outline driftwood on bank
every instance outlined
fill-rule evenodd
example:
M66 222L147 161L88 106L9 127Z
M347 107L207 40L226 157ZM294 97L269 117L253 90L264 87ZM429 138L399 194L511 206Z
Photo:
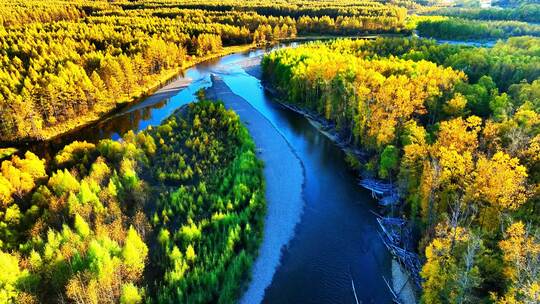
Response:
M335 123L329 121L320 115L290 104L278 101L280 105L292 111L304 116L339 147L345 152L351 154L361 160L366 160L366 153L360 149L351 144L351 139L344 139L336 129ZM364 178L360 180L359 185L371 191L374 198L378 199L379 203L384 206L392 206L400 204L400 197L396 187L391 183L384 182L380 180L369 178ZM278 93L275 90L265 87L269 92L275 95Z
M421 283L422 281L420 276L421 266L420 260L417 254L408 249L410 246L410 238L411 234L406 221L402 219L398 218L384 217L375 213L377 217L377 221L383 233L381 236L383 242L389 251L406 270L417 288L421 290Z
M364 160L367 158L365 152L351 144L350 138L344 139L342 135L337 131L335 123L326 119L320 115L312 112L284 102L277 100L280 105L307 118L311 123L345 152L354 155L357 159ZM271 88L265 87L272 95L278 96L277 92Z
M386 195L394 193L396 191L394 186L392 185L394 184L384 182L376 179L368 178L364 178L359 181L359 185L369 190L378 195Z
M393 299L393 302L396 304L401 304L401 302L399 300L399 292L394 291L394 290L386 278L384 276L382 277L384 281L392 295Z
M396 245L401 245L403 239L402 234L403 236L403 230L407 230L405 228L406 222L403 220L397 218L377 217L377 221L386 238L388 239L389 243Z
M400 197L397 188L394 184L371 178L365 177L367 178L363 178L359 181L359 185L372 192L372 196L377 199L382 206L394 206L400 204Z
M400 198L398 194L396 193L392 193L392 194L382 197L379 201L379 202L381 205L386 206L398 205L400 201Z
M391 253L397 258L400 263L408 272L416 286L420 291L422 280L420 276L421 266L420 261L416 253L402 249L402 248L389 244L388 247Z

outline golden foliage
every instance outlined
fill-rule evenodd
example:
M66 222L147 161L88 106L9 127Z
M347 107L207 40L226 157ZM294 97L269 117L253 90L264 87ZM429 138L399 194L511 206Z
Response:
M520 164L518 158L513 158L503 152L497 152L491 159L481 156L479 157L475 174L475 178L471 190L474 199L486 202L501 211L506 210L514 210L524 203L527 198L526 185L527 172L525 167Z

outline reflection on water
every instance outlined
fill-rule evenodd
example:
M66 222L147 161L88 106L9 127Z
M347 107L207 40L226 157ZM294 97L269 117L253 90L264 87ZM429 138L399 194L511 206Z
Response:
M186 87L170 89L164 88L137 103L131 104L114 114L102 120L56 138L45 142L24 144L20 150L29 150L44 158L48 159L65 146L75 140L95 143L102 139L111 139L118 140L121 136L129 131L138 131L143 130L150 126L155 126L159 124L181 106L196 100L196 91L211 86L210 74L224 72L229 65L239 61L260 56L266 52L282 47L297 45L293 43L274 46L266 49L259 49L233 54L218 58L208 60L184 71L184 73L170 81L185 80L191 80L190 84Z

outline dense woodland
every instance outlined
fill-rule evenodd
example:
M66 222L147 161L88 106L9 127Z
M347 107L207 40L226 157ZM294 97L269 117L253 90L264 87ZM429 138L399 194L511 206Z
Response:
M222 47L258 43L309 34L339 34L346 35L383 32L398 32L404 29L406 9L395 5L385 5L375 1L347 2L292 1L270 2L251 1L241 5L236 1L230 3L219 1L174 1L140 2L9 0L0 4L0 87L0 141L14 141L49 138L96 119L119 105L143 94L177 73L180 69L206 56L226 52Z
M484 20L510 20L536 23L540 23L540 4L526 4L513 8L491 8L487 9L473 8L442 8L431 12L431 14L457 17L469 19Z
M247 47L300 36L384 34L409 34L415 29L420 36L444 39L502 39L489 49L437 43L433 40L406 37L369 40L339 40L313 43L268 54L262 61L266 81L275 87L285 101L332 121L345 142L364 150L369 157L359 166L364 172L398 185L402 203L399 213L408 219L418 240L417 247L423 263L422 303L540 303L540 37L538 21L538 5L522 0L499 1L510 9L447 8L433 12L439 16L410 17L406 15L431 1L313 0L244 1L230 0L83 1L5 0L0 3L0 143L47 139L97 119L124 104L148 93L184 68L203 59ZM72 142L47 161L23 150L0 148L0 303L234 303L249 278L249 271L261 239L265 207L262 165L257 159L253 142L236 114L224 109L223 104L201 101L182 108L160 125L135 134L128 131L120 141Z
M2 162L0 168L0 303L170 303L230 303L235 301L247 277L261 238L265 207L262 165L256 158L252 141L237 115L224 109L222 103L198 102L183 108L156 128L137 133L127 133L121 141L103 140L97 143L75 142L65 146L49 164L29 152Z
M495 39L506 38L516 36L540 36L540 25L517 21L491 21L473 20L458 18L436 18L418 21L416 29L418 33L421 37L456 40L462 40Z
M396 182L403 200L402 211L420 235L418 249L424 264L421 273L423 280L422 303L538 303L540 299L540 170L540 38L520 37L498 42L492 49L437 44L433 41L422 39L390 38L373 40L341 40L325 43L312 43L293 49L279 50L264 57L263 67L266 80L277 88L286 102L320 115L334 123L346 142L364 149L371 156L361 168L380 178Z

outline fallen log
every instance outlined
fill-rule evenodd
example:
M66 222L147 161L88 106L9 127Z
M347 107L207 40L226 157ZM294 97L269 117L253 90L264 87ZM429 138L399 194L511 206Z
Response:
M396 193L392 193L392 194L385 196L381 199L379 201L380 204L384 206L388 206L395 205L399 204L400 200L400 198L398 194Z
M369 190L378 195L384 196L385 195L397 195L397 190L394 186L394 185L390 183L386 183L375 179L369 178L364 178L359 181L359 185Z
M397 304L401 304L401 303L398 296L393 289L389 283L383 275L382 277L383 279L391 293L393 298L393 302Z
M391 254L396 257L398 262L406 269L417 288L421 290L421 284L422 280L420 276L421 266L420 260L417 254L411 251L409 251L403 248L407 245L404 241L402 236L409 234L406 221L402 219L396 218L383 217L375 213L377 216L377 221L383 233L384 234L379 234L383 242ZM402 232L405 228L405 233Z

